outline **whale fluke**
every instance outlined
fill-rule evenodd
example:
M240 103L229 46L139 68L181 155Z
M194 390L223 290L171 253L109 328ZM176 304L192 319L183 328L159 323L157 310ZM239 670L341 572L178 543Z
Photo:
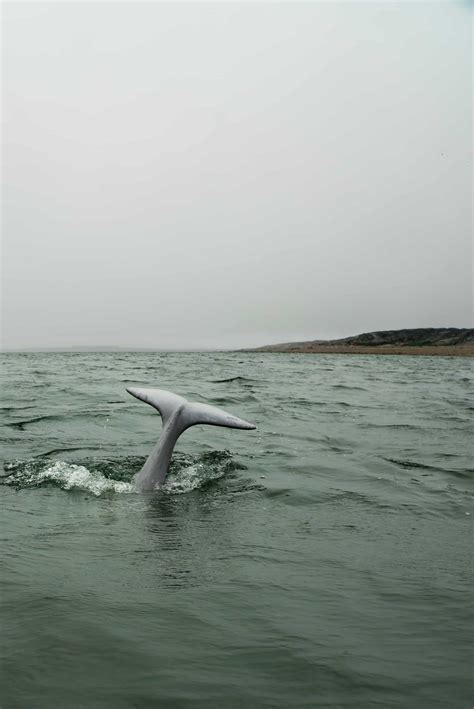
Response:
M136 398L149 404L155 408L160 414L164 424L172 414L174 410L180 406L184 406L186 400L178 395L168 391L157 389L138 388L130 387L125 390Z
M180 396L166 390L129 387L126 391L136 398L154 407L161 415L163 426L158 442L139 473L134 478L134 482L141 491L152 490L157 486L161 486L166 477L171 457L177 439L186 429L193 425L203 424L250 430L254 430L256 426L219 408L198 402L189 402Z

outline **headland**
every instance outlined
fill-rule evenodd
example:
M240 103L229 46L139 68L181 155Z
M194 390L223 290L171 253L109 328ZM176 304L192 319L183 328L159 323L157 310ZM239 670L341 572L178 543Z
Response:
M245 351L317 354L363 354L396 355L451 356L474 356L474 328L452 328L422 328L380 331L371 332L334 340L316 340L300 342L292 342L267 345Z

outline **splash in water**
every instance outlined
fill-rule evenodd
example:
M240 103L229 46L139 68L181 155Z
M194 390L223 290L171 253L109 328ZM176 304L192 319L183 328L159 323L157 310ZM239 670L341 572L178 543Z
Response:
M56 486L66 491L85 491L97 496L109 493L138 493L131 481L135 473L142 465L143 459L136 456L117 459L85 460L80 464L65 461L46 459L17 460L6 463L3 483L21 489L42 487L49 485ZM177 454L170 467L170 473L161 490L162 494L172 495L190 492L224 476L228 472L237 467L228 451L216 451L196 457Z

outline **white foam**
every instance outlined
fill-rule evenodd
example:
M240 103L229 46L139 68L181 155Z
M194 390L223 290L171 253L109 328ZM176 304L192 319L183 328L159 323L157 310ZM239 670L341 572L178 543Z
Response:
M131 493L136 492L135 487L130 483L114 480L106 477L101 473L97 471L91 472L84 466L58 461L51 466L34 474L34 481L36 484L50 481L59 484L62 489L68 490L77 489L87 491L97 496L110 491L121 493Z
M196 464L181 468L178 472L174 473L166 478L165 482L161 488L162 492L169 494L183 494L189 492L198 488L209 481L217 479L221 477L225 474L225 470L206 466L202 463L196 463Z
M13 471L6 482L10 485L15 485L21 488L29 488L51 483L66 491L73 490L85 491L97 496L110 492L121 493L137 493L138 491L132 481L117 480L111 477L106 477L102 472L95 470L89 470L86 466L62 461L49 462L38 470L38 461L34 460L18 461L5 464L5 469ZM216 463L207 461L188 464L180 463L180 467L174 466L161 489L164 494L170 495L187 493L197 489L211 481L221 478L227 472L227 465L220 461Z

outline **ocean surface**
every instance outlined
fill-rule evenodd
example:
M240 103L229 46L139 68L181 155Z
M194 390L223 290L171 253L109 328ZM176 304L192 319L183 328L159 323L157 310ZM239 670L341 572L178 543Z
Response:
M472 362L466 358L218 353L14 353L2 355L2 443L4 466L0 483L1 511L0 707L6 709L289 708L471 709L472 703L473 618L472 613ZM124 391L130 385L162 388L222 407L258 426L256 432L194 426L179 439L167 483L161 492L139 494L130 483L160 434L159 414Z

